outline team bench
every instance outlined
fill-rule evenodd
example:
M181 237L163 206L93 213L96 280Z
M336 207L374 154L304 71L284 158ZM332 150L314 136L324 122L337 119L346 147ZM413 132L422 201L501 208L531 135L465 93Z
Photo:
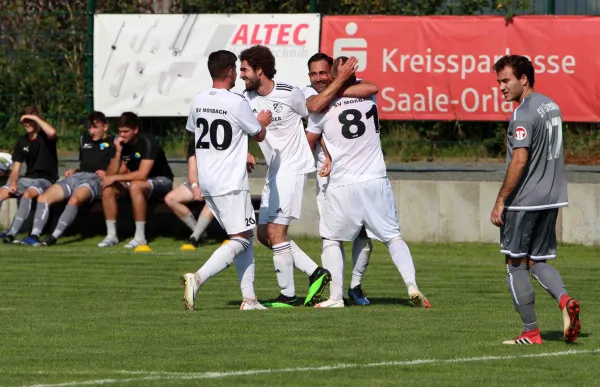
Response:
M158 237L170 237L184 240L188 238L191 232L164 202L164 198L152 198L148 203L146 226L146 235L149 240ZM87 203L80 208L76 220L65 232L64 236L80 234L83 239L106 234L106 228L101 199L96 199L91 203ZM135 225L133 218L131 202L129 198L117 198L118 207L117 230L120 240L124 240L134 235ZM50 208L50 218L43 233L50 233L55 227L62 212L66 206L66 202L53 204ZM206 231L209 238L225 239L227 235L217 221L213 221ZM29 218L25 221L21 233L31 230L35 209L35 203L33 203ZM196 218L204 206L204 202L195 202L187 204ZM257 217L261 199L260 195L252 195L251 200Z

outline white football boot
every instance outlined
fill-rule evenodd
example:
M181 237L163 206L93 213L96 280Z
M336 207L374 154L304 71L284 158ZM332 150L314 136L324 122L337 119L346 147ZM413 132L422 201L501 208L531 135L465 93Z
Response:
M184 287L184 295L183 299L184 303L184 310L194 310L194 300L196 295L198 291L198 287L196 279L194 273L186 273L181 276L181 282Z
M240 310L246 311L253 310L268 310L268 308L262 305L262 304L255 300L253 301L249 301L243 300L240 306Z
M321 302L314 306L317 308L341 308L345 307L344 302L343 300L336 301L331 299Z
M409 298L411 301L416 307L429 309L431 308L431 304L430 303L427 299L416 286L410 285L408 287L408 292Z

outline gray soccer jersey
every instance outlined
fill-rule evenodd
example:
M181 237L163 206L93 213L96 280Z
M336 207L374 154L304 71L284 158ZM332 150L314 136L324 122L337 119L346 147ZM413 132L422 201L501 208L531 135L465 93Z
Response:
M515 110L510 120L508 132L507 160L507 167L511 160L513 151L518 148L528 148L529 154L528 161L518 186L506 200L505 206L508 210L531 211L568 206L566 178L564 168L562 123L562 116L558 105L548 97L539 93L533 93L525 98Z

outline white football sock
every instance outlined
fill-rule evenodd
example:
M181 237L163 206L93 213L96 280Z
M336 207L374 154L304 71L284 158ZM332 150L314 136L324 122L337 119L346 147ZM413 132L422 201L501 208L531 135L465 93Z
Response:
M343 283L344 257L342 251L342 243L337 241L332 241L327 239L323 239L322 262L323 268L327 269L331 274L330 293L330 299L336 301L343 300L343 292L344 294Z
M248 248L249 244L248 240L236 237L230 240L230 242L219 247L197 272L199 278L199 282L198 286L202 286L206 281L231 265L236 257L242 253Z
M116 220L106 220L107 234L107 238L114 239L112 240L117 240Z
M253 247L254 243L253 235L251 233L249 240L249 245L247 249L235 258L236 269L243 298L249 300L256 300L256 297L254 288L255 266L254 251Z
M145 234L145 221L136 221L135 224L135 232L134 239L141 242L146 241Z
M370 238L358 238L354 240L353 245L352 251L353 265L352 278L350 286L352 289L361 284L362 278L368 266L371 254L373 244Z
M278 285L279 285L281 294L288 297L295 297L295 289L293 273L294 261L294 256L289 242L283 242L272 247L274 255L273 259Z
M292 250L294 258L294 267L306 274L309 277L319 266L302 250L300 248L293 240L289 240L290 246Z
M388 248L393 260L393 261L401 275L407 287L411 285L416 287L416 274L413 260L407 245L401 238L396 238L388 243Z

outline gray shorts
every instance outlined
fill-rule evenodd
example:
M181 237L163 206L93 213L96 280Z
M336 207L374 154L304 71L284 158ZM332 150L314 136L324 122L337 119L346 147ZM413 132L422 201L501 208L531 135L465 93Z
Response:
M508 255L514 258L523 257L528 257L533 260L544 260L556 258L556 225L558 209L547 209L549 210L531 211L505 211L503 216L504 220L504 224L501 228L501 253Z
M52 184L49 180L41 178L31 178L23 177L18 180L18 195L20 196L24 194L29 188L35 189L40 195L52 185ZM9 189L8 184L1 188Z
M74 191L81 186L88 188L92 196L91 201L101 196L102 189L100 178L95 173L87 172L77 172L70 176L59 180L56 184L60 185L64 192L65 199L70 198Z
M192 193L193 191L193 190L190 183L188 181L184 181L186 182L182 183L182 185L189 189Z
M173 181L167 177L157 176L158 177L149 178L148 181L151 185L151 189L148 196L150 198L161 198L165 196L169 192L173 189Z

